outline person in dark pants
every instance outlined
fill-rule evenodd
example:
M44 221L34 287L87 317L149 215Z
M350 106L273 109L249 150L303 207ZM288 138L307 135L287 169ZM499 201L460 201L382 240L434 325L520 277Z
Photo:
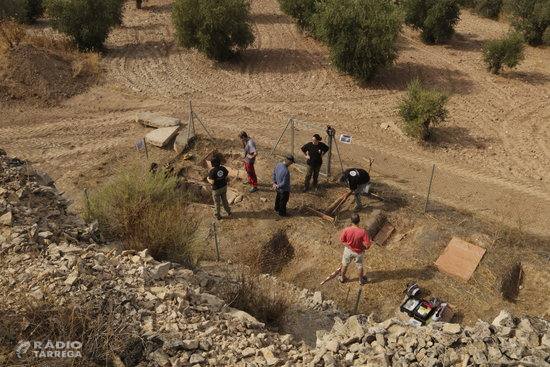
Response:
M256 144L248 135L245 131L239 133L239 137L243 145L244 151L244 163L245 169L247 173L247 181L244 181L243 184L249 184L252 186L248 191L252 193L258 191L258 184L254 166L256 156L257 156Z
M319 174L322 164L322 159L324 155L328 152L329 148L327 145L321 142L322 139L320 135L314 134L312 138L312 141L304 145L301 149L305 156L307 160L307 171L304 182L303 192L309 191L310 181L313 176L313 187L317 189L318 183L318 178Z
M212 186L212 195L215 206L215 214L216 219L221 220L221 204L223 203L224 209L229 217L231 214L231 210L227 199L227 195L228 171L225 167L221 166L221 162L219 158L215 157L211 160L212 167L213 167L210 171L207 180Z
M369 188L370 178L369 174L366 170L357 168L352 168L345 170L340 179L340 181L346 184L355 197L355 206L354 211L358 212L362 209L361 196L363 193L368 194Z
M290 177L289 166L293 164L296 161L292 155L286 155L284 161L276 164L273 174L273 189L277 191L275 202L274 210L278 212L280 216L288 216L286 209L287 204L289 200L290 190L291 187L290 182Z

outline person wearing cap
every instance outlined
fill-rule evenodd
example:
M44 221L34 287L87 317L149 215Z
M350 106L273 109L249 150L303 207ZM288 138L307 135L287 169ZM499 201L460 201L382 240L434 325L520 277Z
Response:
M244 163L245 169L247 173L247 181L244 181L243 184L249 184L253 186L249 190L250 193L258 191L258 187L257 178L255 171L254 165L257 154L256 145L254 141L248 135L245 131L240 131L239 137L243 145L244 151Z
M322 139L320 135L314 134L312 138L312 141L302 146L301 150L307 160L307 170L302 191L305 192L309 189L310 181L313 176L313 187L317 189L318 183L318 178L319 174L322 164L322 159L329 149L327 145L321 142Z
M286 209L287 204L289 200L290 191L291 185L289 166L293 164L296 161L292 155L287 155L283 162L277 163L274 170L272 179L273 183L273 189L277 191L275 202L274 210L278 212L280 216L288 216Z
M231 210L227 198L228 171L225 167L221 166L221 161L217 156L211 159L212 168L209 173L207 180L211 184L212 188L212 195L215 206L215 214L216 219L221 220L221 204L223 203L224 209L229 217L231 214Z
M340 182L345 183L348 187L355 197L355 206L354 211L358 212L362 209L361 194L368 193L369 189L370 178L369 174L366 170L358 168L351 168L344 171L340 178Z
M338 280L342 283L347 281L346 275L347 269L352 260L355 261L358 272L360 286L363 285L367 282L367 278L363 276L363 267L364 251L372 246L368 235L365 229L359 227L360 219L358 214L354 213L351 217L351 226L345 228L340 236L340 240L345 246L342 258L341 274Z

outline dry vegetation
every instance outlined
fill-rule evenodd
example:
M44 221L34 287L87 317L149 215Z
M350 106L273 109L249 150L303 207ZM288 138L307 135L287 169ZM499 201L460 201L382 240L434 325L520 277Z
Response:
M120 312L121 305L116 305L107 297L88 304L83 308L77 304L59 305L46 301L39 302L32 298L17 300L16 304L20 306L17 312L5 310L0 310L0 329L2 333L0 337L0 354L8 358L0 361L0 366L18 366L22 363L17 357L13 349L19 341L34 340L47 341L80 342L85 341L79 350L83 358L58 358L48 361L43 358L35 357L31 354L26 356L24 365L34 364L44 366L70 366L87 367L110 364L115 356L123 353L126 349L133 348L138 352L140 341L131 335L137 335L114 316L116 312Z

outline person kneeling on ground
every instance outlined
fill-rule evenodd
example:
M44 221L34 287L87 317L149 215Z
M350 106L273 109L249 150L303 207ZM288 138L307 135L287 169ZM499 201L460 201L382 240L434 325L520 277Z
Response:
M368 235L365 229L359 227L360 218L358 214L354 213L351 217L351 226L345 228L341 234L340 241L346 245L343 252L341 274L339 278L340 282L343 283L347 281L346 276L347 269L353 258L358 269L359 281L361 285L365 284L368 278L363 276L363 262L365 249L368 249L372 246Z
M361 194L368 194L369 188L370 178L369 173L363 169L353 168L345 170L340 179L340 182L344 183L345 182L348 187L355 197L355 206L354 211L358 212L362 209Z
M227 199L227 195L228 171L225 167L221 166L221 162L219 158L215 157L211 159L212 168L209 173L207 180L212 186L212 195L215 206L215 215L216 219L221 220L221 211L220 204L223 203L224 209L229 217L231 214L231 210Z
M318 180L319 174L322 164L322 159L324 155L328 152L329 148L327 145L321 142L322 138L319 134L313 134L312 141L304 145L301 149L304 155L307 160L307 172L304 181L304 186L302 190L304 192L309 191L310 181L313 176L313 186L316 190L318 186Z
M280 216L287 216L286 208L289 198L291 185L290 174L288 167L296 161L292 155L286 155L284 161L276 164L273 174L273 189L277 191L275 202L274 210L278 212Z

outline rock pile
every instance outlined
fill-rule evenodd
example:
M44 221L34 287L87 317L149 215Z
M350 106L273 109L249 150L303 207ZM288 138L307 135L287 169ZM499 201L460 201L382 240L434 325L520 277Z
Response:
M396 318L377 323L372 316L353 316L344 321L338 320L330 332L320 331L318 335L314 363L324 361L324 366L382 366L386 367L437 366L550 366L550 322L542 319L526 316L518 320L506 311L502 311L491 324L479 320L474 326L462 328L459 324L433 323L425 327L413 327Z
M316 348L311 348L289 335L282 335L272 332L250 314L229 307L221 298L206 292L209 277L172 263L156 261L145 251L117 251L98 245L98 234L79 218L66 212L68 203L56 190L50 178L32 169L25 161L8 157L0 150L0 297L4 311L19 314L23 300L46 301L61 306L78 303L79 307L110 302L113 324L125 326L125 339L137 341L133 347L109 357L111 366L237 366L248 367L271 366L517 366L549 366L550 344L549 321L528 317L517 319L504 311L490 324L480 321L475 326L463 328L459 325L435 323L425 327L410 326L395 318L378 323L373 316L352 316L344 320L338 317L331 331L318 331ZM294 290L301 295L297 298L313 312L333 310L333 302L323 299L321 293L304 290ZM0 365L22 363L12 354L0 354Z

